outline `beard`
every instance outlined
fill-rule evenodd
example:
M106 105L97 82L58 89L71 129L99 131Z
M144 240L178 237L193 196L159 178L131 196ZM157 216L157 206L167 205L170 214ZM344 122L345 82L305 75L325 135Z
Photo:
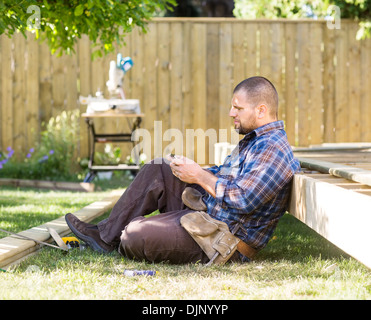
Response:
M256 119L254 119L248 123L244 125L240 124L242 123L240 121L238 126L236 123L235 127L235 130L238 134L245 135L249 133L257 128L256 121Z

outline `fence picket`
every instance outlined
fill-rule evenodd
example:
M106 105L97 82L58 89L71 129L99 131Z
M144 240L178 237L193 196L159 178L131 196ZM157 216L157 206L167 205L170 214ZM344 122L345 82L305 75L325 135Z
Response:
M162 156L164 149L169 143L162 141L165 130L171 128L179 129L183 134L183 153L197 160L194 148L195 141L186 141L186 129L231 129L231 122L228 113L233 88L243 79L255 75L267 76L276 86L280 97L279 118L284 120L289 140L292 145L302 146L327 142L371 141L371 112L368 107L371 103L371 39L359 41L354 38L359 24L343 19L341 30L326 28L326 21L298 20L279 20L199 19L156 18L148 24L148 32L143 35L138 28L126 37L126 47L116 47L116 53L91 61L91 51L89 39L84 36L77 43L75 55L58 58L50 54L46 44L37 42L32 33L26 40L19 33L9 40L4 34L0 38L0 63L1 67L0 84L1 103L0 110L0 151L10 146L23 153L36 144L42 123L66 109L85 111L87 106L78 104L78 96L94 95L99 87L107 96L106 84L110 60L115 60L117 52L132 57L135 66L125 76L124 87L127 98L139 99L145 117L141 127L150 131L152 148L151 157ZM78 147L80 158L87 156L87 133L85 121L80 120L80 139ZM97 125L97 130L118 130L124 126L116 120L115 125L101 123ZM155 137L155 121L162 121L161 132ZM205 146L206 162L213 157ZM229 132L227 137L220 135L219 140L231 140Z

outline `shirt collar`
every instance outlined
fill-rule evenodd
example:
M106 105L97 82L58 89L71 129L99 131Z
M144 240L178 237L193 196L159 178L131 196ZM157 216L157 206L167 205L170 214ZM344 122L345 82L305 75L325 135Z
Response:
M271 122L260 127L252 131L245 136L247 138L248 136L248 139L254 136L258 137L265 134L270 131L275 130L283 130L284 128L284 123L282 120L278 120L278 121Z

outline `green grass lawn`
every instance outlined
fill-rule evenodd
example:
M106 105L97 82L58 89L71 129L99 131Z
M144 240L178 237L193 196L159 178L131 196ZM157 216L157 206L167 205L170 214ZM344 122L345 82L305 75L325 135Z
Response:
M199 264L173 265L164 263L154 264L133 261L121 256L116 252L106 255L97 254L89 249L82 251L75 249L66 253L46 246L18 266L0 274L0 299L167 299L223 299L367 299L371 299L371 274L369 269L343 252L290 215L286 214L281 220L272 239L266 248L260 252L253 262L245 264L237 263L207 267ZM33 189L2 188L0 192L0 227L14 231L20 231L56 218L68 212L76 211L84 206L105 196L111 190L107 189L92 194L88 193L44 191ZM122 275L125 269L156 270L158 275L150 277L129 277Z

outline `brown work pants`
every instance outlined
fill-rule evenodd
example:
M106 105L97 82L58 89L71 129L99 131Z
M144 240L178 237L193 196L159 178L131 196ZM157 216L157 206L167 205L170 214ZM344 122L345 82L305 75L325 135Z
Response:
M98 224L101 238L107 243L118 247L119 252L127 257L154 262L166 261L172 263L186 263L199 262L204 263L209 260L204 252L180 224L180 218L191 210L186 208L181 199L181 195L187 184L181 181L173 175L166 159L155 159L142 168L113 208L109 217ZM161 213L147 218L143 217L157 210Z

